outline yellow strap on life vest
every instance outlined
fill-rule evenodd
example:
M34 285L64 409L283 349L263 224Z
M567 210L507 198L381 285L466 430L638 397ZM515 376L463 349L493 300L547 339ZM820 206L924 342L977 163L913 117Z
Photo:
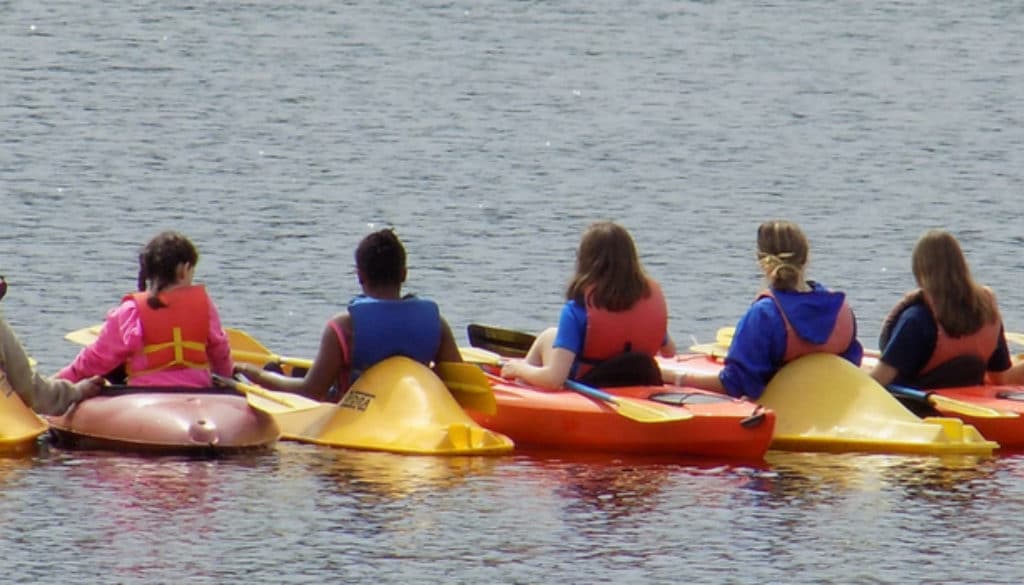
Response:
M147 355L164 349L174 347L174 359L160 366L140 371L129 371L129 376L138 376L156 372L179 366L184 366L193 369L205 369L209 367L209 362L205 360L201 362L192 362L184 359L184 350L189 349L199 351L205 355L206 349L206 343L183 340L181 328L173 327L173 341L143 346L143 354Z

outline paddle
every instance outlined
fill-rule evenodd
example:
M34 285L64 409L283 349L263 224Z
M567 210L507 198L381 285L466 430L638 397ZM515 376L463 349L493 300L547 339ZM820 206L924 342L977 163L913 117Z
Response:
M467 335L471 346L489 350L505 357L525 357L535 340L535 336L518 331L477 324L469 324L467 328Z
M694 416L690 411L670 407L664 408L654 404L647 404L635 399L615 396L573 380L566 380L565 387L584 395L607 403L620 415L642 423L658 423L673 422L690 419Z
M249 397L255 396L285 407L290 411L299 411L319 408L323 403L293 394L272 392L259 386L216 374L212 374L213 383L229 388ZM252 405L261 410L265 410L272 414L280 414L280 409L268 409L259 405Z
M927 391L894 384L890 384L885 388L894 396L917 400L928 404L942 411L978 418L1019 418L1016 413L1006 413L990 408L950 398Z
M435 370L445 385L462 407L471 409L486 414L494 415L497 411L497 403L490 384L484 372L477 366L469 363L447 362L441 362L436 366Z
M225 328L232 351L232 359L262 365L269 363L281 365L286 365L307 370L312 367L312 360L301 358L286 357L275 354L247 332L237 329Z

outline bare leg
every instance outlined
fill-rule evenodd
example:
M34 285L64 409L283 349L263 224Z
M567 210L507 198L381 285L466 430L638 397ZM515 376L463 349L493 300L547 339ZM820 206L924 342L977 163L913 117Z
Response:
M528 364L539 367L545 364L550 363L553 350L553 344L557 330L557 328L548 328L539 334L532 345L525 359Z

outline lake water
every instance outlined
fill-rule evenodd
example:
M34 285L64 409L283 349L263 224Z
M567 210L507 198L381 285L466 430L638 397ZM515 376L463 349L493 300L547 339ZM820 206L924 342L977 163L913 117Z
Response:
M756 225L781 216L801 222L812 243L811 277L848 293L866 346L874 346L881 318L912 281L908 255L923 229L943 226L959 236L978 279L997 291L1007 330L1024 330L1022 187L1024 176L1024 6L1013 1L872 3L808 1L339 2L326 0L174 3L0 0L0 271L12 285L2 309L44 371L57 371L77 352L62 334L97 322L135 282L137 248L160 229L179 228L195 240L202 254L197 277L211 288L226 325L247 330L280 354L312 355L325 321L357 292L351 251L371 228L395 225L410 254L409 290L437 299L462 343L466 323L480 322L533 331L555 323L581 231L593 220L614 219L631 229L647 267L669 295L672 333L683 346L734 323L761 285L753 255ZM0 461L3 581L23 583L346 582L1019 583L1024 573L1019 551L1024 500L1024 458L1011 454L983 460L772 453L763 465L523 453L501 458L440 459L346 452L284 443L271 452L214 460L142 458L41 448L29 457Z

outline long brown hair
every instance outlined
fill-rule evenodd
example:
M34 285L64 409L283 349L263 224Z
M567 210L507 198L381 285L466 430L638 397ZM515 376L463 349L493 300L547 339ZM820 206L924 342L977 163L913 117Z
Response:
M757 258L772 288L789 291L796 290L801 281L803 270L809 258L809 243L804 233L798 225L788 221L775 220L763 222L759 227L757 234Z
M992 296L972 278L967 261L956 238L946 231L929 229L916 243L912 256L912 270L918 285L928 296L936 319L946 333L955 338L977 331L986 324L998 320L998 309Z
M628 231L613 222L604 221L592 224L584 232L577 252L576 271L566 290L566 298L582 303L588 302L597 308L613 311L625 311L639 300L651 294L648 278L641 265L634 242Z

